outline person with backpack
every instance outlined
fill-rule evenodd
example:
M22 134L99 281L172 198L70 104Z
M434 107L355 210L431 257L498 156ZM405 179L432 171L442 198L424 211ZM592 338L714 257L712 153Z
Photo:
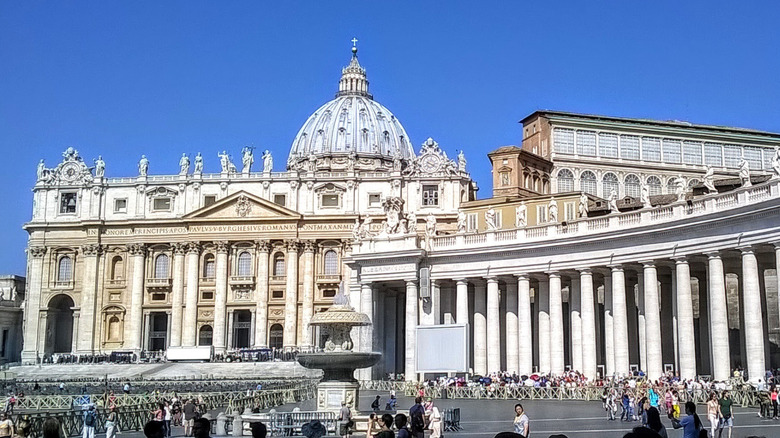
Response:
M415 397L415 404L410 408L409 413L410 418L411 434L414 438L424 438L425 422L425 410L422 404L422 396Z
M394 423L397 429L398 429L397 438L410 438L413 436L407 427L407 419L406 415L402 414L397 414L394 419Z
M372 409L375 413L379 411L380 405L380 396L378 395L376 395L376 397L374 401L372 402L371 407Z
M95 428L97 421L97 417L94 405L90 405L88 409L84 415L83 430L82 434L83 438L94 438L95 434Z

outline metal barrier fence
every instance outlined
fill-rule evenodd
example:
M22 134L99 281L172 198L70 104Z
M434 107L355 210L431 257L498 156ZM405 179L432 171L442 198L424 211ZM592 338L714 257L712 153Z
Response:
M385 391L396 390L408 396L416 396L422 387L426 397L458 399L493 399L552 400L600 401L606 389L614 388L623 391L623 387L595 386L566 387L486 386L467 386L459 387L423 386L416 382L376 381L361 381L361 389L366 390ZM759 405L759 396L757 391L749 385L734 385L729 392L735 404L745 407L753 407ZM708 389L698 389L686 390L673 386L662 386L659 395L662 401L666 390L670 388L678 391L678 396L681 402L692 401L696 403L705 403L710 395L714 390ZM634 396L646 394L646 388L627 388L630 395Z
M447 409L443 411L444 431L459 431L463 429L460 425L460 408L455 408L453 409Z
M269 436L301 436L301 427L306 423L315 420L320 421L323 425L328 433L335 435L337 431L337 419L335 413L331 412L287 412L285 413L277 413L269 414L266 424Z

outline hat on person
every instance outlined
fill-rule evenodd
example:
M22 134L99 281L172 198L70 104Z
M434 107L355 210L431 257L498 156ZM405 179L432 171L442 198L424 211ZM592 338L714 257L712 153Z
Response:
M304 424L301 429L301 434L307 438L320 438L324 436L327 432L324 426L319 420L313 420Z

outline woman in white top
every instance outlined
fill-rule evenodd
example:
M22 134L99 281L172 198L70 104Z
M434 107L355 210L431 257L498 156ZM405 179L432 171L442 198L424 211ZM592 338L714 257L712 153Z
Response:
M515 432L527 438L529 434L529 419L525 413L522 405L518 403L515 406L515 418L513 422Z
M431 431L430 438L441 438L442 434L443 424L443 420L440 412L437 406L433 402L432 398L429 402L430 404L430 412L429 416L430 422L429 427Z

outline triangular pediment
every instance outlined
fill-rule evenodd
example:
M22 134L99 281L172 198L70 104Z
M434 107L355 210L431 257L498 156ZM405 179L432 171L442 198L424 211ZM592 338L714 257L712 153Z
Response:
M184 216L183 219L298 219L302 216L299 213L247 192L243 191L239 191L220 200L213 205L196 210Z

